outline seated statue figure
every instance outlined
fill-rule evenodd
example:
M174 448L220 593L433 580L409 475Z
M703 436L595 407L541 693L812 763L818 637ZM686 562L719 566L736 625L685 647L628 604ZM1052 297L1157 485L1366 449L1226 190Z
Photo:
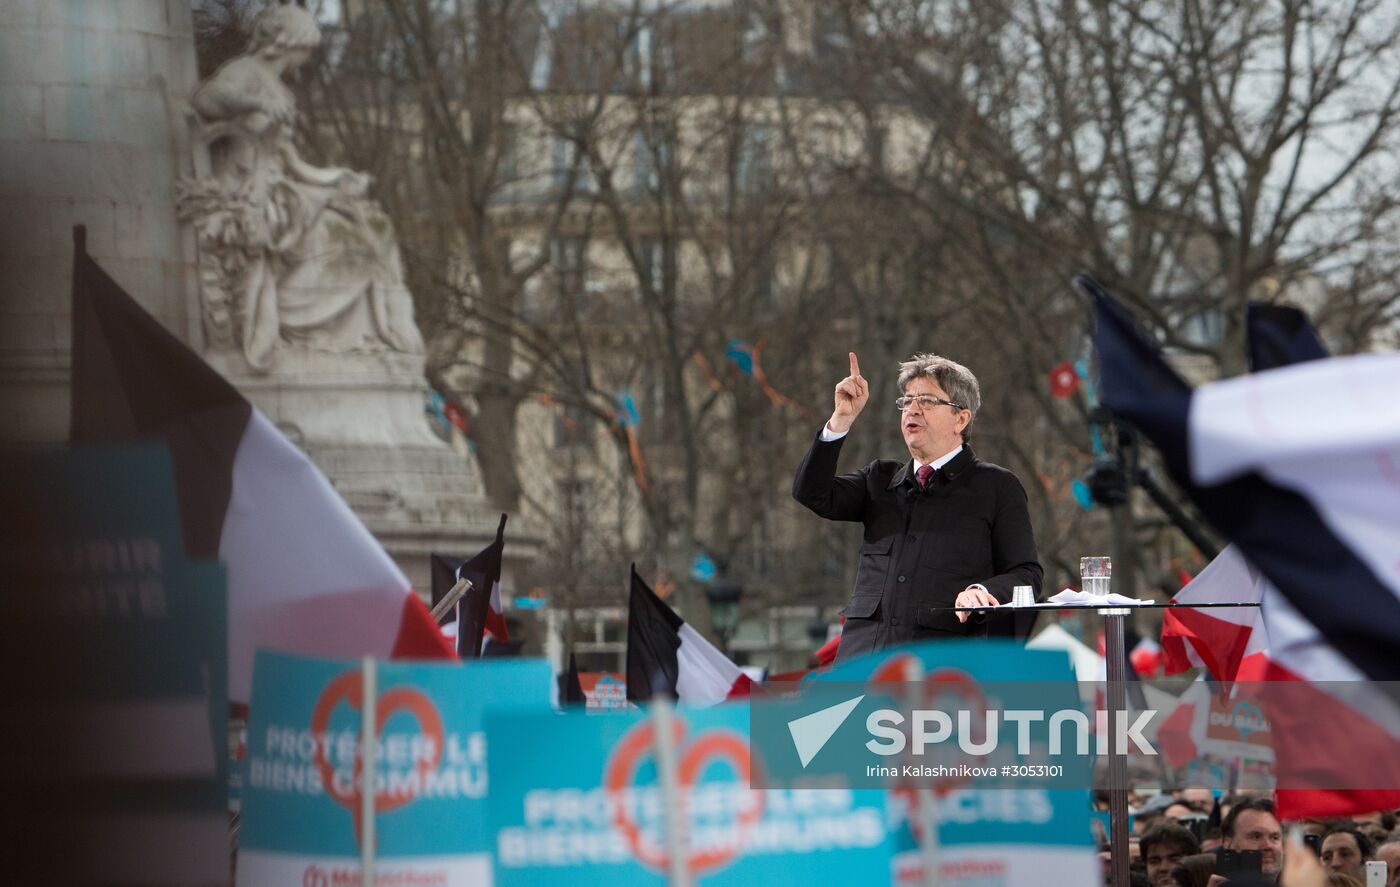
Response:
M200 271L206 333L210 347L239 348L254 371L270 371L279 347L294 346L333 352L390 350L418 354L423 350L391 223L378 204L366 196L369 177L350 169L314 166L300 157L292 137L297 114L294 96L281 77L305 63L320 41L320 30L311 15L293 4L269 7L256 18L248 49L219 68L191 97L196 135L208 151L208 173L179 183L180 217L194 225L200 250Z

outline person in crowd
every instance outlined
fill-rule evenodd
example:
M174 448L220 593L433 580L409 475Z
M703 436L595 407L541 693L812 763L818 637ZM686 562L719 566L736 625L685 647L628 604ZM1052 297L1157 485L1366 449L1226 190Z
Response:
M1378 822L1373 821L1357 823L1357 829L1363 834L1372 842L1373 846L1378 846L1386 842L1391 839L1392 831L1385 829L1383 825Z
M1151 828L1140 838L1140 853L1149 883L1157 887L1169 887L1172 883L1170 870L1184 858L1200 852L1199 842L1189 830L1173 822L1163 822Z
M1178 800L1173 802L1166 808L1163 815L1167 819L1171 821L1175 821L1190 818L1201 813L1190 805L1184 802Z
M1222 845L1223 841L1222 829L1218 826L1207 828L1202 838L1201 843L1202 851L1213 853Z
M1215 853L1200 853L1184 857L1170 869L1170 884L1174 887L1207 887L1214 872L1215 864Z
M1214 803L1214 794L1210 789L1197 787L1183 789L1177 793L1177 800L1199 813L1209 813Z
M1353 823L1359 828L1364 830L1369 826L1375 826L1387 833L1393 832L1399 823L1395 811L1387 810L1382 810L1369 813L1352 816Z
M1385 862L1387 866L1387 876L1386 887L1400 887L1400 838L1392 838L1376 846L1375 859Z
M1164 811L1176 801L1169 793L1160 793L1146 800L1138 807L1131 812L1135 831L1140 835L1156 824L1165 821ZM1108 809L1106 804L1103 809Z
M1355 827L1339 827L1331 830L1323 839L1321 847L1321 858L1324 865L1330 872L1340 872L1364 882L1364 863L1374 857L1374 846L1371 841L1365 834Z
M1282 828L1275 814L1275 805L1270 797L1243 797L1232 806L1222 825L1222 848L1239 850L1259 850L1261 854L1261 870L1266 876L1276 879L1282 863Z

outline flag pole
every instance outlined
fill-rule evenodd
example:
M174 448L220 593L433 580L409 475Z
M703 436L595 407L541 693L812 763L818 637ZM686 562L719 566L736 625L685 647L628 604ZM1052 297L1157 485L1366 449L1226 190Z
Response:
M434 605L431 611L432 618L435 622L440 620L446 613L460 601L463 596L471 590L473 584L468 580L463 578L458 580L443 598Z
M660 697L652 702L650 715L653 732L653 743L662 798L668 865L667 882L670 887L692 887L694 882L688 865L686 825L687 811L680 796L674 732L674 710L669 700Z
M915 781L913 791L915 802L911 815L916 818L919 827L914 833L920 836L919 847L924 876L923 887L940 887L938 860L940 856L937 812L934 800L934 789ZM909 700L909 708L911 712L921 708L925 700L925 672L922 661L915 659L910 666L910 673L906 675Z
M917 813L923 836L921 843L921 857L924 870L924 887L940 887L940 873L938 868L940 851L937 814L932 787L920 787L915 790L918 801Z
M1110 849L1113 883L1117 887L1129 887L1128 788L1127 741L1124 731L1127 727L1126 672L1127 662L1125 644L1124 621L1127 609L1099 610L1104 616L1106 675L1106 705L1108 717L1108 791L1110 810Z
M375 868L376 829L375 814L377 751L377 672L375 660L371 657L364 657L361 664L362 686L361 774L360 797L361 887L375 887L376 881Z

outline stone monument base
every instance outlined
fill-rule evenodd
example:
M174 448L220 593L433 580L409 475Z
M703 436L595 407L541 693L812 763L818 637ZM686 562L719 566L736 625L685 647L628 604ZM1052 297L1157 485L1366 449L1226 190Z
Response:
M283 347L272 374L256 374L239 352L215 351L204 357L314 461L421 593L430 592L429 554L434 553L472 555L493 541L500 515L487 500L476 461L433 434L425 407L427 399L423 356L387 351L337 353ZM540 535L514 520L508 525L504 585L509 591L515 565L532 560L541 545Z

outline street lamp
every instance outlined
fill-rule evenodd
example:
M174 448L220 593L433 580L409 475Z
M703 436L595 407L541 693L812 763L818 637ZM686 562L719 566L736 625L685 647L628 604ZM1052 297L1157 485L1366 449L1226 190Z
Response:
M715 581L705 587L704 592L710 607L712 625L719 636L724 653L729 654L729 641L737 626L739 614L739 602L743 592L743 586L722 573Z

